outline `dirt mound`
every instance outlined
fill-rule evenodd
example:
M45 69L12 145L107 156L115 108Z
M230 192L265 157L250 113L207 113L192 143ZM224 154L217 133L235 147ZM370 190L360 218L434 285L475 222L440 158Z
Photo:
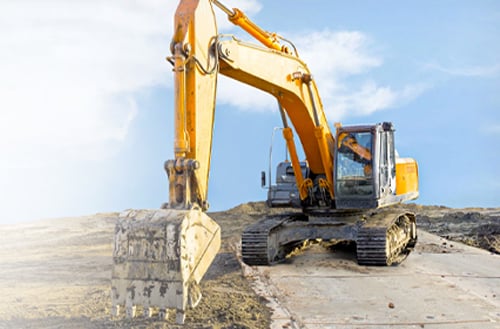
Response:
M457 211L453 209L448 209L439 213L431 212L426 212L424 207L424 211L417 212L417 221L420 228L440 236L454 241L458 241L472 246L481 248L495 253L500 254L500 213L494 209L466 209Z

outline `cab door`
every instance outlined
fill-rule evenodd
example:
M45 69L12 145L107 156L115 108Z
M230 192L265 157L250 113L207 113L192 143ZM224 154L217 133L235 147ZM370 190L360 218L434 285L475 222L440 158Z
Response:
M379 194L381 198L388 195L395 195L396 189L396 182L395 177L396 173L395 164L394 135L392 125L387 124L383 124L382 128L379 132Z

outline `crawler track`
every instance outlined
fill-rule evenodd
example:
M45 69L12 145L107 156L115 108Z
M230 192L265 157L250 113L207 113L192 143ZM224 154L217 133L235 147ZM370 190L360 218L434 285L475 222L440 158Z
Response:
M373 222L369 222L359 230L356 242L357 248L357 258L360 265L386 266L400 263L404 261L415 245L417 240L415 218L410 214L402 214L381 212L372 218Z
M245 229L242 236L242 257L244 262L249 265L270 265L278 261L277 255L283 254L277 251L275 246L270 245L269 241L271 237L271 232L282 224L286 219L283 218L269 217L250 226ZM284 258L287 255L283 255Z

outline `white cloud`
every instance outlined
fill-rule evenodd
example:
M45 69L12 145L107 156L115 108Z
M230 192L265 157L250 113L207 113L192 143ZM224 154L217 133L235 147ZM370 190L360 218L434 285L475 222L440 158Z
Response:
M229 105L244 111L255 112L261 112L278 111L278 105L276 99L272 96L246 84L241 83L229 78L219 75L218 79L217 102Z
M371 53L371 39L360 31L342 31L336 32L328 30L304 33L289 37L297 47L300 56L309 66L320 92L325 111L329 119L336 121L350 116L367 115L374 112L401 105L410 101L417 97L429 87L421 84L413 84L397 88L380 85L372 79L363 77L372 69L383 66L383 59ZM218 92L218 101L245 110L260 111L277 110L276 101L268 95L238 83L222 80ZM361 82L356 83L348 82L348 78L354 76L361 77Z
M496 135L500 136L500 123L497 123L496 122L492 123L485 124L481 127L481 131L485 134L490 135Z
M469 77L482 77L480 78L495 77L500 74L500 64L477 66L451 67L447 67L436 63L429 63L424 65L425 68L438 71L444 73L454 76Z
M366 35L358 31L343 31L335 32L328 30L310 33L303 35L293 36L299 50L299 54L308 64L316 75L325 76L333 76L337 79L344 75L349 75L358 74L382 64L381 59L369 53L369 47L371 42Z
M169 67L164 59L168 51L168 39L172 25L170 20L175 8L175 3L170 1L86 1L69 1L55 0L42 2L22 0L3 4L0 13L0 48L0 70L2 74L0 85L2 108L0 112L0 145L4 154L8 155L11 166L18 162L26 162L27 153L21 154L18 149L38 149L41 154L51 154L78 153L82 156L104 156L103 145L123 141L130 125L138 111L134 97L145 88L166 83L170 77Z
M0 199L4 206L1 221L34 219L42 217L67 215L83 209L95 209L102 199L112 196L97 196L92 200L87 199L102 188L102 167L114 165L107 163L123 144L133 121L140 111L136 104L138 94L152 86L167 84L171 76L169 64L164 59L168 52L172 16L177 2L147 0L139 2L130 0L98 1L72 1L54 0L40 1L3 1L0 12L0 125ZM99 167L92 161L99 161Z
M0 17L0 200L11 208L4 208L4 218L34 218L59 214L66 204L75 204L80 195L77 186L98 190L101 172L88 173L89 167L114 166L113 157L125 143L131 127L141 110L137 105L138 98L155 86L167 87L172 84L171 66L164 59L170 54L169 46L177 0L111 0L107 1L89 0L41 0L2 1ZM261 8L256 0L246 0L237 4L252 14ZM231 23L222 23L220 27L225 30L233 28ZM90 204L95 204L97 200L86 200Z
M335 120L339 120L344 117L349 116L359 116L368 115L378 111L403 105L411 101L428 89L428 86L421 84L408 85L396 90L389 86L379 86L373 81L367 81L357 90L353 92L336 92L333 97L329 97L329 100L333 102L333 106L325 108L329 117Z
M349 93L338 93L335 99L334 111L329 111L331 117L340 118L349 114L349 113L354 114L367 115L384 108L390 107L395 101L397 97L396 93L389 87L383 87L377 86L375 82L371 81L368 81L357 91Z
M50 152L71 152L79 148L88 150L84 155L107 154L102 151L92 152L93 148L100 151L103 145L123 141L132 122L139 110L135 107L135 97L148 87L171 84L170 65L164 60L169 53L169 40L172 34L173 18L178 1L153 0L75 1L52 0L42 1L19 0L3 3L0 13L0 71L2 75L0 82L1 109L0 114L0 146L14 165L19 144L27 146L36 144ZM224 1L228 7L238 6L251 15L260 10L261 5L256 0L234 1ZM224 17L218 23L223 31L234 27ZM216 8L218 14L223 13Z

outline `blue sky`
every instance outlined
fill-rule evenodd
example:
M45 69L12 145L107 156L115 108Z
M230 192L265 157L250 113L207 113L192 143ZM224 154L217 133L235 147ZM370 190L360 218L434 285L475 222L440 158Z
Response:
M168 53L176 1L155 0L73 1L54 0L39 2L21 0L3 4L0 13L0 103L0 181L1 223L137 208L155 208L168 199L168 185L162 163L173 156L173 95L171 67L165 60ZM227 0L227 6L241 8L264 29L277 32L296 43L301 56L308 64L317 82L329 120L350 124L392 121L396 127L396 143L399 155L417 158L420 170L421 196L417 203L458 207L471 206L500 207L500 1L341 1ZM266 191L260 188L260 171L268 168L268 154L272 129L281 124L274 99L249 87L221 78L219 83L209 200L213 210L222 210L244 202L265 199ZM247 37L219 15L219 30ZM277 138L275 160L284 157L282 142Z

